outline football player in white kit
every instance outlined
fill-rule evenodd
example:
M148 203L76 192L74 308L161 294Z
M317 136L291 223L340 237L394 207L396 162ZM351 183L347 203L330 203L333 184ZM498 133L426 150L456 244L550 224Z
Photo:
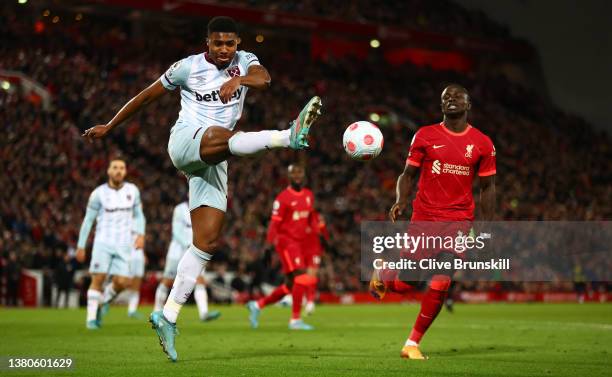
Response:
M192 238L192 229L188 203L185 201L176 206L173 211L172 228L172 237L166 257L163 276L156 290L154 311L162 310L167 298L168 292L172 286L177 273L178 265L183 255L188 249L191 243ZM202 270L202 275L198 276L193 294L201 321L211 321L220 317L221 313L218 311L208 311L208 299L205 282Z
M129 284L130 274L130 254L133 248L143 248L146 218L143 213L140 192L137 186L124 180L126 175L126 166L125 161L118 159L112 159L107 170L109 179L107 183L99 186L90 194L85 217L81 226L77 247L76 258L81 262L85 260L85 248L92 225L96 221L96 229L89 271L91 275L91 282L87 295L87 314L86 325L88 329L99 329L101 325L102 307L107 306ZM114 276L102 294L102 287L107 274ZM131 233L134 228L137 235L135 242Z
M128 294L128 317L138 319L142 318L141 314L137 311L140 299L140 289L145 271L146 257L145 259L144 248L139 248L133 247L130 258L130 281L126 290ZM134 241L135 243L138 236L139 236L135 228L133 232Z
M271 80L268 72L254 54L237 50L240 39L235 21L228 17L215 17L209 22L206 42L207 52L190 56L175 63L156 81L133 98L107 124L97 125L85 131L84 136L90 140L104 137L110 130L123 123L138 111L170 91L180 87L181 109L178 119L170 132L168 152L175 167L186 174L189 180L189 209L194 232L192 242L179 263L176 278L163 310L151 313L150 319L164 351L172 361L178 360L175 346L176 322L180 310L195 287L197 278L217 250L227 204L227 159L231 156L250 156L269 149L279 148L304 149L308 147L307 137L311 126L320 114L321 100L315 96L304 107L287 130L264 130L256 132L240 132L233 129L240 118L247 89L266 89L270 84Z

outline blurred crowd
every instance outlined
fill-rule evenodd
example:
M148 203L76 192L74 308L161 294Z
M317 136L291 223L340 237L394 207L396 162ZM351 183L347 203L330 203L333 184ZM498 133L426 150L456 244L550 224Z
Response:
M295 2L291 2L276 0L231 0L217 2L227 5L247 6L265 11L275 11L352 22L380 24L386 26L408 27L412 29L449 34L459 33L463 35L491 38L509 38L509 32L507 28L491 20L481 11L467 9L449 0L434 1L420 0L390 1L375 1L367 0L347 1L335 0L329 1L311 0Z
M410 141L418 126L440 122L439 94L446 83L457 82L469 89L474 104L469 122L492 137L497 151L498 220L600 220L612 218L611 152L609 136L555 106L524 82L513 81L485 62L468 75L411 66L391 67L375 52L364 61L335 59L313 62L304 43L288 40L273 44L244 43L243 49L254 52L271 73L273 85L265 92L250 91L238 126L240 130L284 129L311 95L323 97L324 113L314 131L308 152L276 151L256 159L236 158L229 161L229 205L221 252L215 256L214 269L235 271L247 284L238 284L241 290L254 291L262 283L276 284L280 279L278 258L263 246L274 196L287 185L286 166L294 160L306 163L308 183L317 198L316 206L328 223L331 239L326 244L319 288L337 292L361 290L365 285L360 280L360 221L384 219L395 198L395 180L403 168ZM79 134L95 124L106 123L126 101L159 77L176 60L202 51L203 31L186 39L159 25L146 25L134 36L132 22L99 17L54 24L47 18L3 4L0 16L0 70L20 71L45 86L53 95L53 109L45 112L38 101L26 101L19 91L0 90L0 118L4 124L0 144L1 168L0 183L0 248L2 275L9 278L15 266L53 270L74 249L89 193L106 179L108 156L123 155L128 163L128 180L140 186L147 222L146 250L149 270L162 270L171 232L172 208L186 197L186 183L168 158L166 149L169 131L179 112L178 90L162 98L103 140L88 144ZM366 164L350 160L342 150L341 139L345 126L357 120L369 119L375 112L386 140L382 156ZM249 2L256 6L283 6L281 2ZM323 2L304 2L308 10ZM381 10L379 22L388 21ZM42 30L32 27L42 21ZM339 10L338 18L348 14Z

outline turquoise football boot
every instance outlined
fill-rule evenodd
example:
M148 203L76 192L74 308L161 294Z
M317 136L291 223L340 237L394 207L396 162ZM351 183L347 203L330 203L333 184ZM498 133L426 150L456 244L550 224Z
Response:
M163 350L171 361L176 362L177 360L177 353L175 349L175 337L177 333L176 325L168 321L163 315L163 311L158 311L151 313L149 321L152 325L152 327L156 332Z
M308 331L310 330L314 330L314 327L305 323L300 319L299 320L290 322L288 328L291 330L304 330Z
M296 119L291 122L291 131L289 148L296 150L306 149L309 146L307 138L309 131L312 125L321 114L320 110L322 106L321 100L318 96L314 96L303 108Z
M202 320L200 321L205 322L213 321L217 319L221 316L221 312L216 310L212 311L209 311Z
M258 328L258 319L261 311L256 302L257 301L249 301L247 304L247 308L249 311L249 320L252 328L254 329Z

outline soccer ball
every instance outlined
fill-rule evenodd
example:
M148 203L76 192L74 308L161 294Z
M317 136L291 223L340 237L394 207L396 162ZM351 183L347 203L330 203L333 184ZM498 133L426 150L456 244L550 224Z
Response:
M383 147L384 141L383 135L377 126L367 121L358 121L348 126L343 135L343 146L348 155L353 159L363 161L370 160L378 156L381 152Z

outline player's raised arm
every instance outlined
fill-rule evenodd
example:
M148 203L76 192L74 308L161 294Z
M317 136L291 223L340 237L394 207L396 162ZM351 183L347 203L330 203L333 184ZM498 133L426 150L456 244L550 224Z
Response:
M85 261L85 249L88 237L92 227L95 220L101 207L101 203L97 193L98 192L94 190L90 196L87 206L85 217L83 221L80 229L79 236L77 244L76 259L81 263Z
M158 79L148 87L142 91L125 104L107 124L95 126L86 130L82 136L86 137L90 141L97 138L102 138L111 130L132 117L136 113L149 104L155 101L160 97L167 92L167 91L162 84L160 79Z
M220 89L220 98L223 103L227 103L238 89L242 86L255 89L265 89L269 87L271 82L271 78L266 68L259 64L256 56L250 53L240 52L244 55L245 59L251 59L246 63L248 67L247 75L234 77L223 84Z

